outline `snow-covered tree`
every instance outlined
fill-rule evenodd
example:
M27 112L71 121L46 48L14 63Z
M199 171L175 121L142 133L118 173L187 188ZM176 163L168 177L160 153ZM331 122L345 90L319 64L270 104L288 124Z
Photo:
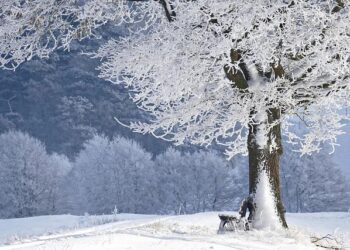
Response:
M76 176L71 180L72 197L76 194L75 212L80 213L85 211L91 213L109 213L116 207L119 212L175 214L182 213L191 213L216 210L226 210L237 209L242 199L246 194L242 192L242 187L246 182L247 173L239 174L241 170L236 162L228 162L213 152L203 152L185 153L171 148L151 161L151 155L142 149L136 142L120 137L116 137L111 140L104 136L96 135L91 140L87 141L84 148L77 157L72 173Z
M280 193L279 158L282 153L281 138L281 126L290 140L299 139L301 153L319 151L322 144L327 142L334 146L344 117L340 111L350 101L349 78L350 7L347 0L311 1L296 0L254 1L204 0L191 1L183 0L136 1L115 0L83 1L64 0L36 1L3 0L0 17L1 21L0 44L2 51L0 64L2 68L14 68L20 63L34 56L46 57L54 48L69 48L69 41L93 35L91 30L109 21L116 25L124 23L133 24L128 28L129 36L124 39L112 40L100 49L96 56L104 59L101 69L101 77L115 83L125 84L132 92L132 98L139 107L149 112L152 117L149 123L133 123L128 126L136 132L147 133L180 144L186 142L208 145L214 142L225 146L228 158L238 154L249 154L249 193L258 193L259 176L267 175L273 194L272 216L277 215L282 225L286 227ZM292 113L304 119L308 126L307 134L300 138L288 130L291 124L285 122ZM257 209L263 211L269 209L258 202Z
M57 201L60 176L64 176L69 166L68 160L62 156L56 155L51 156L47 154L45 147L40 141L22 132L11 131L0 135L0 217L6 218L9 217L20 217L51 213L56 212L55 205Z
M67 202L68 198L63 191L65 190L66 179L72 168L72 165L70 161L66 156L54 153L49 156L49 160L46 167L48 168L49 174L50 184L47 188L47 194L44 199L47 204L47 207L43 209L44 213L53 214L61 213L62 210L67 206Z
M154 135L180 144L187 141L204 145L208 145L214 142L225 146L229 157L239 154L249 154L250 193L256 194L261 172L266 171L271 185L276 212L283 226L287 226L280 194L279 165L279 158L282 153L281 138L281 124L285 130L287 137L295 141L297 136L289 131L290 124L283 122L292 114L296 114L304 119L308 126L307 134L299 140L302 154L320 150L321 143L335 144L344 117L340 111L349 102L349 75L350 71L349 56L349 7L346 1L219 1L201 0L203 1L174 1L172 8L176 13L170 23L166 18L157 21L148 34L137 34L121 40L111 41L99 50L98 56L106 59L100 68L102 77L115 83L123 83L133 91L132 99L142 108L152 115L151 123L132 123L129 127L135 131ZM257 206L261 211L269 209L258 202Z
M293 152L293 147L286 145L288 150L281 159L281 175L282 191L287 211L292 212L316 212L327 211L331 212L338 211L348 211L350 204L350 186L341 171L336 165L331 155L326 150L322 150L318 153L311 155L305 155L300 157L297 152Z
M92 139L86 142L84 148L77 157L75 164L75 172L80 185L80 195L84 206L80 208L87 212L94 213L110 213L115 207L121 212L146 213L153 209L150 197L152 188L149 175L152 175L151 160L151 155L135 142L121 137L116 137L110 140L104 136L95 135Z
M157 157L155 163L155 167L157 186L157 195L161 201L162 207L161 213L191 213L209 211L215 211L224 209L228 210L237 209L237 205L245 195L242 192L242 180L246 176L237 174L238 167L233 164L228 164L224 159L213 152L207 152L183 153L171 148Z

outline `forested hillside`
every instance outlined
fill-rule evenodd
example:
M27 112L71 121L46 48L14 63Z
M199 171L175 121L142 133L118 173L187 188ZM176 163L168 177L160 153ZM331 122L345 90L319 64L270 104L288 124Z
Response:
M111 84L99 78L96 68L98 61L81 54L81 52L94 50L98 44L87 40L82 44L74 43L70 52L59 51L47 60L34 59L20 66L15 72L0 70L0 133L12 129L24 131L44 142L50 152L54 151L65 154L71 158L81 149L84 142L92 137L94 133L103 133L110 137L117 134L136 139L150 151L154 153L160 152L167 144L150 136L144 136L134 133L118 124L113 117L117 117L126 123L133 121L144 121L146 114L136 108L135 104L129 99L127 91L120 87ZM105 39L100 39L98 43L103 43Z

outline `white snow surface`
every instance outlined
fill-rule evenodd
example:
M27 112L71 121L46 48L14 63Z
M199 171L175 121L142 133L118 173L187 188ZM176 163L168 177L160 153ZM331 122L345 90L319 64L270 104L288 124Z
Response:
M318 248L309 241L313 235L322 236L329 234L335 235L342 244L343 249L350 249L350 213L287 214L287 219L289 223L289 230L273 230L269 229L233 232L218 235L217 230L219 223L218 212L207 212L192 215L170 216L158 216L123 214L111 216L74 216L68 215L46 216L18 219L0 220L0 249L38 249L42 250L69 249L84 249L143 250L198 250L211 249L224 250L228 249L245 250L257 250L261 249L272 250L276 249L291 250L310 250ZM115 221L101 225L95 225L110 220ZM228 212L228 214L238 215L236 213Z
M281 224L277 214L276 208L275 204L276 204L274 197L273 198L271 187L266 170L262 169L259 174L259 180L257 186L255 197L255 201L257 205L256 218L254 225L255 228L260 229L269 227L271 229L281 229Z

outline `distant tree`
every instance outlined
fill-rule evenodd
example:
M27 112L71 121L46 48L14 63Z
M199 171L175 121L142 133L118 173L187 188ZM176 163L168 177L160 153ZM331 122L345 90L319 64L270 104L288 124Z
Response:
M51 156L47 154L45 147L41 142L25 133L13 131L8 132L0 135L0 217L4 218L13 217L20 217L31 216L56 212L54 203L57 201L59 177L64 175L67 170L63 170L63 164L66 169L70 167L66 158L56 155Z
M0 105L0 131L15 129L15 123L22 122L23 118L16 110L13 105L15 99L18 98L13 92L8 89L4 88L0 90L0 103L3 105Z
M57 106L57 116L55 117L58 121L60 128L65 132L65 136L71 138L75 138L75 142L74 141L67 142L72 145L66 145L67 148L70 148L71 151L76 151L76 147L75 145L76 141L80 141L80 145L85 141L92 138L95 132L96 134L96 129L91 126L91 121L89 125L89 116L93 111L93 105L86 97L80 96L65 96L61 98L61 102Z
M231 210L237 207L237 197L240 202L244 195L241 189L245 175L239 175L236 171L239 167L229 163L213 152L207 152L183 153L171 148L157 157L156 160L157 185L158 196L163 206L160 212L167 213L191 213L226 209Z
M46 188L48 188L47 195L45 198L45 202L47 203L47 208L44 209L45 213L54 214L62 213L62 210L67 207L67 202L70 198L65 195L64 191L67 187L65 186L66 182L66 178L72 169L72 165L70 161L66 156L54 153L49 156L49 161L47 166L49 169L49 173L50 185Z
M147 152L136 142L119 137L115 137L111 140L104 136L95 135L92 139L86 142L83 149L78 156L75 163L75 174L81 184L81 194L83 206L81 209L91 213L109 213L116 207L120 212L141 213L146 213L152 209L152 200L149 198L152 191L150 187L149 177L152 173L151 162L151 155Z
M281 169L282 191L287 211L292 212L318 212L327 211L331 212L338 211L348 211L350 204L350 187L345 177L335 163L332 156L326 150L322 150L318 153L311 155L305 155L301 157L297 153L293 151L293 147L289 146L288 150L281 159Z

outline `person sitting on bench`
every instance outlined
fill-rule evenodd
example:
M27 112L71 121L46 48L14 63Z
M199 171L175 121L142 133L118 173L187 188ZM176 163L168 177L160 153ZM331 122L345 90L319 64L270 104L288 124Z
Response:
M245 218L247 210L249 210L248 222L250 222L251 223L254 217L255 209L254 200L252 195L250 194L249 196L242 201L240 208L239 213L241 217L241 218Z

